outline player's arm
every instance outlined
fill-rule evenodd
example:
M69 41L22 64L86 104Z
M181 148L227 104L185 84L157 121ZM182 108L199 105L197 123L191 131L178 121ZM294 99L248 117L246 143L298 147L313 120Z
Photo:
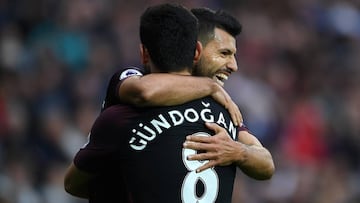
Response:
M82 171L76 167L74 163L72 163L68 168L65 175L64 182L64 187L66 192L77 197L84 198L89 198L89 194L88 187L90 181L92 177L93 176L89 173Z
M239 145L239 149L241 149L236 156L238 158L235 162L240 169L246 174L251 177L260 180L265 180L271 178L275 170L275 168L271 153L266 149L254 135L247 131L239 131L238 136L238 142L235 142Z
M242 117L239 109L228 94L221 86L211 79L206 77L199 77L160 73L153 73L143 76L135 76L127 78L121 83L118 89L119 98L124 102L136 105L141 107L150 106L169 106L181 104L189 101L207 96L211 96L218 102L224 106L230 113L233 121L236 125L242 122Z
M117 131L118 123L114 115L117 115L117 111L108 110L100 114L95 121L88 136L88 142L82 147L79 150L75 155L72 162L65 172L64 181L64 188L66 192L77 197L84 198L89 198L89 186L96 176L107 171L110 166L113 162L111 158L114 151L113 149L117 147L118 134Z
M192 135L188 136L184 144L184 147L196 150L202 150L207 152L189 156L188 160L210 160L198 169L198 172L216 166L225 166L234 163L246 174L254 179L263 180L271 178L275 170L272 157L269 151L265 148L262 145L258 139L247 131L239 131L238 136L238 141L232 140L225 129L214 123L206 123L207 127L215 132L215 135L210 137L196 136Z

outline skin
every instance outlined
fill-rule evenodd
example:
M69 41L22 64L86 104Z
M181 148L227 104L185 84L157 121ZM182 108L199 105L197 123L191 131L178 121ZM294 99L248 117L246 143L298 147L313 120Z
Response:
M190 149L206 151L207 152L194 155L188 157L189 160L208 160L210 161L197 169L197 173L217 165L222 166L228 165L234 163L246 174L254 179L263 180L271 178L275 169L271 154L267 149L263 147L259 140L253 135L247 131L240 131L238 134L238 141L231 140L225 130L216 124L209 124L208 122L207 127L215 132L215 136L207 137L202 137L191 135L188 136L183 146ZM197 74L209 77L223 85L227 77L238 69L235 56L236 52L236 39L228 33L221 29L215 27L214 34L215 34L214 39L208 42L203 48L202 54L196 68ZM222 80L218 80L220 76Z
M89 194L88 187L92 178L94 177L94 174L89 173L81 170L77 168L73 162L72 162L68 168L65 174L64 181L64 188L66 192L74 196L89 199ZM144 46L140 46L141 60L145 67L150 69L154 74L160 72L157 68L152 62L150 56L148 52ZM169 73L174 75L184 77L192 75L185 67L183 71ZM199 42L196 47L196 51L194 57L194 61L197 62L200 56L201 51L202 47ZM133 82L135 81L139 82L137 77L133 77L125 80L126 81L128 80Z
M236 51L236 42L235 38L223 30L215 27L214 34L214 39L210 41L204 46L203 45L203 50L200 58L198 62L195 67L195 74L201 76L205 76L211 78L222 86L224 85L224 81L230 76L230 74L238 70L237 62L235 57ZM222 74L224 78L220 81L218 77L221 77Z
M174 74L162 74L154 73L139 77L132 77L125 80L119 88L119 96L126 102L134 104L137 106L163 106L181 104L188 101L210 95L214 97L218 102L223 104L230 112L238 112L232 115L235 124L242 124L242 116L237 106L223 88L224 83L229 76L238 69L235 56L236 52L236 40L232 35L221 29L215 27L213 40L202 46L202 51L198 60L196 56L194 60L195 66L194 75L201 77L181 76ZM198 173L199 172L218 165L226 165L234 163L246 174L250 177L260 180L271 179L275 169L272 157L269 151L263 147L259 140L253 135L246 131L239 131L237 142L223 137L226 133L222 133L221 129L217 130L214 126L214 134L212 137L200 138L190 135L184 143L184 147L196 150L202 150L207 152L189 157L190 160L202 160L207 159L210 161L197 169ZM142 62L146 62L147 58L145 55Z
M237 119L237 123L242 123L241 112L222 87L226 79L230 74L238 69L235 57L236 51L236 39L221 29L216 28L214 40L212 40L203 47L200 55L201 45L195 55L194 61L197 65L197 73L207 77L198 77L188 76L181 73L177 74L152 73L141 77L132 77L125 80L119 88L119 95L126 102L132 103L136 106L163 106L181 104L187 101L211 95L221 103L231 112L237 112L232 115L233 120ZM182 147L186 148L205 151L205 153L198 154L187 157L190 160L210 160L195 171L199 172L217 166L225 166L234 163L246 174L250 177L260 180L265 180L271 178L275 169L272 157L269 151L263 147L259 140L253 135L247 131L240 131L238 134L238 141L231 140L225 129L214 123L206 123L207 127L214 131L214 135L210 137L201 137L193 135L188 135ZM72 163L68 169L64 180L65 190L69 193L79 197L88 198L87 186L93 175L80 170ZM143 63L151 63L148 54L141 48L142 60ZM152 71L158 72L154 68Z
M216 81L204 76L200 77L194 77L189 74L173 73L172 74L166 73L160 73L157 69L151 68L147 65L144 66L153 73L141 77L139 76L134 76L126 79L120 86L118 94L122 101L139 107L166 106L170 106L182 104L186 102L207 96L211 96L228 110L235 125L239 125L243 121L241 113L238 107L225 90L224 90L220 81ZM141 44L140 47L141 59L143 64L150 64L154 67L151 63L151 61L146 49ZM194 58L194 64L198 63L200 59L200 52L203 48L200 42L198 42Z
M74 196L88 199L89 195L88 186L93 176L93 174L88 173L77 168L74 164L75 163L71 163L69 167L67 168L64 179L64 188L66 192Z

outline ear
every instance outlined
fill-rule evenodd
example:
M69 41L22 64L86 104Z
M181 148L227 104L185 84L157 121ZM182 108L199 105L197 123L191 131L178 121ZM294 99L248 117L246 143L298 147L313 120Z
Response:
M197 41L195 53L194 58L194 64L196 64L200 58L202 50L202 46L201 42Z
M147 64L149 61L150 57L148 51L144 45L142 44L140 44L140 48L141 60L142 64Z

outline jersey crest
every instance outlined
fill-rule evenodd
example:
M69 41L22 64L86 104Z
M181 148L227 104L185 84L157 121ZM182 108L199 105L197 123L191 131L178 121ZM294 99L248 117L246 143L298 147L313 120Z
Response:
M124 71L120 74L119 80L121 80L125 79L129 77L136 76L143 76L143 75L139 70L133 69L128 69Z

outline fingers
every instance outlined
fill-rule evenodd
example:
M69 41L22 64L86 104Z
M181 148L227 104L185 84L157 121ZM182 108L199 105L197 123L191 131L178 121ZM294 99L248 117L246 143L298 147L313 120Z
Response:
M213 148L211 144L207 144L206 142L200 141L194 141L196 140L190 141L188 140L184 142L183 145L184 148L187 148L195 150L204 151L213 150ZM199 153L198 155L200 155Z
M199 161L206 160L212 160L217 156L214 153L210 152L203 152L205 153L193 154L188 156L187 159L191 161L195 160Z
M231 102L229 102L229 106L228 104L227 109L235 126L238 126L241 118L240 117L240 112L236 105L235 105Z
M190 135L186 137L186 141L189 142L205 143L207 143L211 141L211 137L200 136L194 135Z
M205 123L206 127L214 132L216 134L213 136L217 136L215 135L221 133L226 133L226 130L222 127L216 123L207 123L209 122Z
M205 123L206 127L214 132L214 136L200 136L195 134L187 136L185 142L183 143L183 147L188 149L192 149L202 153L193 154L188 156L187 159L193 161L197 161L208 160L202 166L197 169L197 172L200 172L209 168L211 168L217 165L221 166L222 165L226 165L230 163L228 153L229 145L229 140L232 141L232 140L226 130L219 125L215 123Z
M231 101L228 107L228 110L230 114L231 118L234 123L235 126L239 126L243 121L242 115L239 108L238 107L233 101Z
M234 122L234 125L237 126L242 122L242 116L240 111L238 107L225 90L224 89L224 94L227 102L227 106L226 104L225 106L229 112L233 122Z
M222 135L227 135L227 134L226 130L219 125L215 123L205 123L206 127L214 132L214 135L212 136L198 136L193 134L186 137L186 141L189 141L201 143L211 143L217 141L214 139L216 139Z
M214 161L210 161L200 167L196 169L196 173L199 173L205 170L216 166L215 162Z
M198 173L210 168L215 167L217 164L218 163L214 160L213 160L215 156L211 153L207 152L208 153L203 153L199 154L191 155L188 156L187 159L192 161L209 160L205 164L196 169L197 174Z
M231 98L225 90L220 86L219 86L217 90L212 95L213 98L218 102L224 106L229 112L233 122L234 122L234 125L237 126L242 122L242 116L239 109L235 103L233 102Z

